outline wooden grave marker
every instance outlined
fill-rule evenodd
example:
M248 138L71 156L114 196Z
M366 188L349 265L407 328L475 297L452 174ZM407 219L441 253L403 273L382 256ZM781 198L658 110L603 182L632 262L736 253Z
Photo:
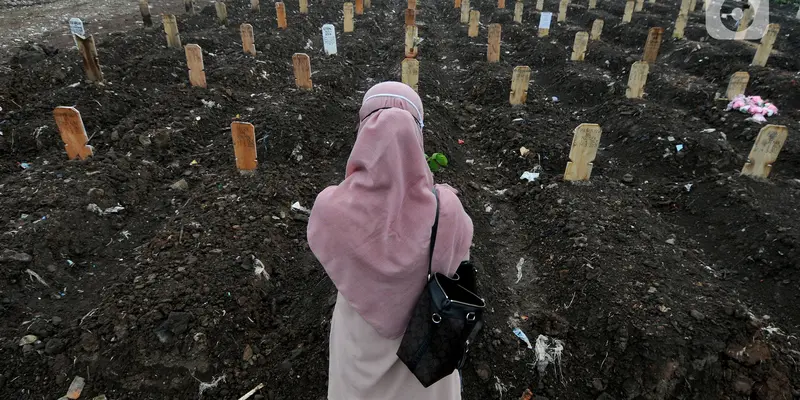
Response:
M531 70L529 66L518 66L514 68L512 76L511 90L509 100L510 104L515 105L523 104L526 102L529 85Z
M417 6L417 1L415 0L408 0L407 3L407 9L412 9L416 10Z
M726 92L727 99L731 101L737 96L745 94L746 88L749 82L750 76L748 72L744 71L738 71L731 76Z
M573 50L571 56L571 61L584 61L585 57L585 53L588 45L589 37L589 33L584 31L576 33L573 46Z
M371 0L363 0L363 4L365 8L371 8Z
M77 158L84 160L93 155L93 148L88 145L88 139L82 119L79 111L73 107L67 107L59 106L54 109L54 117L59 130L60 135L65 146L69 161Z
M632 65L629 77L628 85L626 91L626 97L630 99L641 99L644 93L644 89L649 71L649 63L642 61L637 61Z
M363 15L364 11L364 9L363 0L355 0L355 14L358 15Z
M460 17L460 22L463 24L467 24L469 21L470 4L470 0L461 0Z
M77 44L82 59L82 63L88 80L95 83L101 83L104 81L93 36L92 34L85 38L77 35L72 35Z
M498 0L497 8L500 9L505 9L505 0Z
M777 158L786 140L788 134L788 130L786 126L769 124L761 129L749 154L747 161L742 169L741 174L753 177L766 179L770 173L773 165Z
M688 15L680 12L675 23L675 27L673 33L673 38L678 39L684 39L684 33L688 20Z
M736 34L734 35L734 39L738 41L746 40L746 34L747 28L749 28L753 20L754 14L754 8L751 4L751 6L745 9L742 17L739 21L739 23Z
M228 18L227 7L225 3L221 1L216 1L215 6L218 22L222 25L227 25L228 21Z
M144 27L152 27L153 23L150 11L149 4L147 0L139 0L139 6L140 12L142 16Z
M234 121L231 125L232 138L234 145L234 151L236 164L237 168L241 174L254 174L257 168L257 153L254 126L246 122Z
M630 23L632 19L632 15L635 7L635 3L634 0L627 0L622 21L622 23Z
M564 22L566 21L567 11L569 3L569 0L560 0L559 7L559 12L557 18L557 22Z
M189 73L190 84L194 87L199 87L206 88L207 86L203 60L202 50L200 46L196 44L189 44L185 46L185 51Z
M401 66L401 81L405 84L411 87L414 91L418 91L419 73L419 60L411 58L407 58L402 61Z
M656 62L658 55L663 36L664 29L660 27L654 27L650 28L644 51L643 61L653 64Z
M310 57L304 53L295 53L292 58L296 85L299 88L307 90L312 90L313 86L311 78L311 74Z
M323 40L323 44L326 55L332 55L338 53L336 38L336 33L334 25L330 24L325 24L322 28Z
M601 127L597 124L582 123L574 130L572 143L569 155L570 160L567 164L564 175L564 180L569 181L587 181L590 179L593 165L600 142L602 131Z
M544 0L537 0L535 8L538 11L542 11L544 7Z
M753 59L752 65L764 67L766 66L767 62L774 45L775 41L780 30L779 24L773 24L769 24Z
M500 56L500 47L502 26L496 23L489 25L488 30L488 39L487 58L488 62L492 63L499 62Z
M417 56L418 52L417 44L418 30L417 26L406 26L405 45L405 58L414 58Z
M477 9L470 11L468 35L470 37L477 37L479 33L480 13Z
M353 17L354 19L353 11L354 13L353 7L353 3L349 2L345 2L343 6L344 18L344 23L343 30L345 33L354 32L354 24Z
M405 11L405 26L412 26L416 25L416 10L407 8Z
M246 23L242 23L240 27L243 49L244 52L255 56L257 55L254 40L254 36L253 29L252 25Z
M280 29L286 29L288 25L287 23L285 3L281 2L276 2L275 5L276 12L277 26Z
M697 0L690 0L689 7L689 12L692 13L696 11Z
M191 15L195 15L194 4L194 0L184 0L184 8L186 13Z
M538 27L538 37L544 37L549 36L549 32L552 19L552 12L542 12L540 15L540 19Z
M461 8L461 2L462 4L461 0L454 0L454 8L459 9Z
M597 0L589 0L588 10L589 9L596 9L597 5Z
M308 6L308 0L299 0L299 13L302 14L306 15L309 13Z
M514 22L517 23L522 23L523 11L523 2L521 1L516 1L515 5L514 18Z
M180 36L178 30L176 18L174 15L162 15L162 20L166 37L167 43L167 47L172 48L178 49L182 47L181 42Z
M682 0L681 3L679 11L679 15L682 14L688 15L690 6L691 0Z
M604 26L604 20L602 19L596 19L593 23L590 38L593 41L600 40L601 38L602 31Z
M634 11L637 12L643 12L644 0L635 0L635 4Z
M251 0L251 11L255 12L259 12L260 10L260 4L259 0Z

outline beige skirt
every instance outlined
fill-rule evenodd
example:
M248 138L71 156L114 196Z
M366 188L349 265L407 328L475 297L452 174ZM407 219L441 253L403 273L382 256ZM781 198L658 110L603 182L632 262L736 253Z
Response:
M328 400L461 400L460 379L458 371L425 389L402 362L397 358L396 352L403 338L387 339L379 335L350 305L339 293L333 315L331 325L328 394Z

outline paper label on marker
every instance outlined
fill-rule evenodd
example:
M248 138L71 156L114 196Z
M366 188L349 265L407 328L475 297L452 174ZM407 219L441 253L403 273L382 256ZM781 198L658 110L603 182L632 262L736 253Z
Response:
M79 18L71 18L69 21L70 29L71 33L72 33L81 37L85 37L85 32L84 28L83 23Z
M322 28L323 36L324 50L327 55L337 54L336 36L335 27L331 24L325 24Z
M551 22L552 18L552 12L543 12L541 15L539 25L539 29L550 29Z

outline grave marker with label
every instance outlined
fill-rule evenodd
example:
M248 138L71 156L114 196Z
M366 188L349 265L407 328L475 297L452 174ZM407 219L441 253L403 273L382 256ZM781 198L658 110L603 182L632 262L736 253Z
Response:
M345 33L354 32L354 24L353 17L354 19L353 11L354 13L353 7L353 3L349 2L345 2L343 6L344 18L344 26L343 30Z
M521 1L516 1L515 5L514 18L514 22L517 23L522 23L523 11L523 2Z
M468 35L470 37L477 37L479 33L479 28L480 12L477 10L470 11Z
M296 85L299 88L308 90L312 90L313 86L311 78L311 74L310 57L304 53L295 53L292 58Z
M88 139L82 119L79 111L73 107L66 107L60 106L55 108L54 112L54 116L61 138L65 145L65 149L69 160L73 160L77 158L84 160L93 155L93 148L88 145Z
M489 63L499 62L500 56L500 47L502 26L496 23L489 25L488 30L488 40L487 59Z
M589 37L589 32L577 32L574 39L573 50L571 56L571 61L584 61L586 49L588 45Z
M732 101L736 96L745 94L746 88L749 82L750 76L748 72L744 71L740 71L733 74L730 79L726 92L727 100Z
M780 30L779 24L773 24L768 25L767 29L762 38L751 65L765 67L774 45L774 43Z
M227 25L228 21L228 17L227 8L225 3L221 1L216 1L215 6L218 22L222 25Z
M596 19L593 23L591 32L590 39L594 41L596 40L600 40L602 32L604 25L604 20L602 19Z
M567 11L569 3L569 0L561 0L559 4L559 11L557 19L557 22L564 22L566 21Z
M461 0L460 17L460 22L463 24L467 24L469 21L470 4L470 0Z
M74 35L81 37L85 37L85 30L82 21L78 18L71 18L69 21L70 28L70 32ZM77 40L74 41L76 48L78 48Z
M194 87L206 88L207 87L202 51L201 47L196 44L189 44L185 46L185 53L187 61L187 65L189 70L189 76L190 84Z
M182 47L177 25L176 19L174 15L162 15L162 20L166 37L167 43L167 47L172 48L178 49Z
M600 142L602 131L601 127L597 124L582 123L574 130L572 143L569 155L570 160L567 164L564 175L564 180L569 181L586 181L590 179L593 165Z
M419 73L419 61L411 58L407 58L402 61L401 66L401 81L405 84L411 87L414 91L418 91Z
M649 63L642 61L638 61L632 65L629 77L628 85L626 91L626 97L630 99L641 99L644 94L644 89L649 71Z
M540 15L540 19L538 27L538 37L544 37L548 36L552 19L552 12L542 12Z
M330 55L337 54L337 47L335 27L331 24L325 24L322 28L323 40L324 50L326 55Z
M514 68L512 76L511 90L509 100L510 104L515 105L523 104L526 102L529 85L531 70L529 66L518 66Z
M417 42L418 30L417 26L406 26L405 45L405 58L416 58L418 51L417 46Z
M258 55L257 54L254 42L254 36L253 29L252 25L244 23L245 24L241 24L240 29L243 47L243 51L254 56Z
M643 57L643 61L653 64L656 62L658 55L663 36L664 29L660 27L652 27L649 31L648 37L646 43Z
M748 159L740 174L753 177L766 179L770 173L773 165L777 158L786 140L788 133L787 126L775 125L770 124L761 129L749 154Z
M257 153L254 126L246 122L234 121L231 125L232 138L234 145L234 151L236 164L237 168L241 174L254 174L257 168Z

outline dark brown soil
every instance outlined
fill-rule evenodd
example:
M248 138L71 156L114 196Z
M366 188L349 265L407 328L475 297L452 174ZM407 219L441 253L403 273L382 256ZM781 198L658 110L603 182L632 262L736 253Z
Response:
M493 2L472 0L484 23L478 38L469 39L451 2L420 1L420 91L426 106L426 148L448 154L451 164L436 177L457 187L476 227L473 255L481 270L481 289L491 307L486 328L464 371L465 399L516 399L529 387L538 399L788 399L800 397L800 356L795 335L800 334L800 163L798 78L800 27L792 9L772 5L772 22L781 23L781 33L767 68L748 67L756 48L747 43L714 41L706 36L700 11L692 15L685 42L670 39L678 5L675 0L648 2L629 25L620 25L624 2L601 2L598 10L587 10L584 2L572 2L566 24L554 24L549 38L536 38L537 11L526 1L523 25L512 23L513 5L499 11ZM182 42L203 47L209 89L189 88L183 51L168 50L160 27L96 37L107 84L99 87L85 82L79 56L73 50L28 44L0 67L0 217L1 398L34 399L62 397L75 375L87 378L83 399L104 393L110 399L182 399L199 397L201 383L225 377L202 394L206 398L237 398L263 381L259 399L324 399L326 391L328 327L336 290L309 250L305 238L307 216L290 208L295 201L309 208L320 189L339 181L354 137L355 117L363 92L376 82L399 78L403 49L403 1L373 0L373 7L357 19L354 34L342 34L340 2L313 3L308 17L289 2L289 29L277 30L270 4L254 15L246 1L229 2L230 26L217 26L213 6L178 18ZM749 92L772 99L782 112L768 121L789 126L789 138L766 183L738 176L760 126L714 100L737 70L751 71ZM590 183L572 185L562 180L573 129L581 122L600 123L604 133ZM67 161L51 112L61 104L79 108L96 155L86 161ZM639 59L648 29L656 25L667 29L658 63L652 67L643 102L623 99L630 64ZM237 174L228 125L237 118L256 126L260 167L253 178ZM534 353L510 332L516 325L534 341L540 334L564 342L560 371L537 372ZM603 41L590 43L585 63L568 62L574 34L604 17ZM508 105L511 71L515 65L529 65L534 72L526 106ZM307 51L312 61L314 92L297 91L291 71L291 55ZM502 61L486 63L486 24L503 23ZM337 25L339 56L323 55L320 27L330 21ZM238 24L254 25L258 57L242 53ZM119 205L125 210L101 216L86 209L92 203L103 209ZM521 173L538 168L542 175L535 184L519 180ZM253 274L257 262L264 263L269 279ZM20 347L24 335L35 335L39 342ZM189 188L170 188L182 178ZM556 1L546 1L547 10L558 10ZM520 280L515 266L524 257ZM25 271L37 272L47 287ZM532 152L521 158L522 145Z

